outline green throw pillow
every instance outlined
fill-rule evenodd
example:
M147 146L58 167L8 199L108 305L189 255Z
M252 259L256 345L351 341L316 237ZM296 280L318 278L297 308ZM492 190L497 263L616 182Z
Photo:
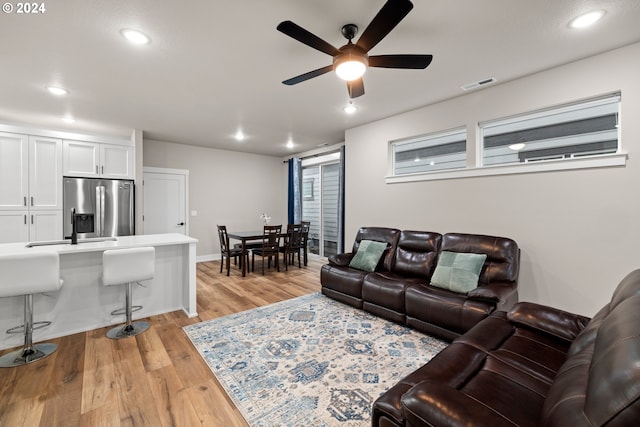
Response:
M353 268L365 271L372 272L374 271L382 255L387 247L387 243L368 240L362 240L355 255L350 262L349 266Z
M462 253L443 251L440 255L437 265L431 280L431 284L438 287L460 293L467 293L477 287L480 273L486 259L486 254Z

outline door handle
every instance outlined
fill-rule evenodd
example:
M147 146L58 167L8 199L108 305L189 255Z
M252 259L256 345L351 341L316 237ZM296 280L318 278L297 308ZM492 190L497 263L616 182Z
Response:
M181 222L176 225L180 226L184 226L185 224L185 222Z

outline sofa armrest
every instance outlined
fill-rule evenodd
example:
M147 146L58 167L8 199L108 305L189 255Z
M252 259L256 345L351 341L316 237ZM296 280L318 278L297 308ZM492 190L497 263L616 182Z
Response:
M546 333L568 341L572 342L588 323L591 320L587 317L571 313L551 307L529 302L523 302L517 304L513 309L508 312L507 317L511 322L533 328Z
M498 412L475 400L447 384L440 382L427 380L417 384L405 394L402 399L403 410L407 427L426 426L452 427L478 425L497 427L507 426L513 427L512 423Z
M332 255L328 257L328 261L330 265L345 267L349 266L350 263L352 259L355 254L350 252L351 253L344 253L340 254Z
M468 292L468 298L472 299L492 301L496 303L496 310L508 310L517 302L518 296L516 285L511 283L491 283L493 284L482 285Z

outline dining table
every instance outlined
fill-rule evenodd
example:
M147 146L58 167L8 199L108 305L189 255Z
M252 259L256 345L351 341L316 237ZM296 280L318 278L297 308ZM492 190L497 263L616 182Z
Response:
M251 231L239 231L235 232L231 231L228 231L228 237L231 239L240 240L242 245L242 253L241 260L246 260L247 248L247 242L254 241L262 241L264 234L264 230L255 230ZM248 265L247 267L248 262L242 262L242 276L245 277Z

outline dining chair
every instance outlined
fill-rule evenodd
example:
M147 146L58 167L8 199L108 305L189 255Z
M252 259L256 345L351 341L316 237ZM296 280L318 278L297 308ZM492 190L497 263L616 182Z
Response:
M226 259L226 263L227 277L230 273L230 259L234 257L234 264L238 264L237 263L238 256L240 259L240 268L242 268L242 263L246 261L242 259L242 248L231 248L229 244L229 239L226 226L222 225L217 225L220 244L221 261L220 268L220 274L223 270L223 265ZM249 257L247 252L246 258L247 266L248 268L248 261Z
M307 266L308 260L308 242L310 227L310 221L301 221L301 225L302 229L301 231L302 237L301 245L303 250L304 266Z
M258 255L262 257L262 273L264 276L264 264L265 258L268 258L268 266L270 267L272 257L274 258L277 270L279 273L279 262L280 244L282 225L265 225L263 231L262 247L252 249L252 270L255 271L255 255Z
M284 236L284 245L280 247L280 250L284 255L285 268L287 272L289 263L293 264L296 252L298 256L298 267L301 268L301 258L300 254L302 247L302 224L288 224L286 233Z

